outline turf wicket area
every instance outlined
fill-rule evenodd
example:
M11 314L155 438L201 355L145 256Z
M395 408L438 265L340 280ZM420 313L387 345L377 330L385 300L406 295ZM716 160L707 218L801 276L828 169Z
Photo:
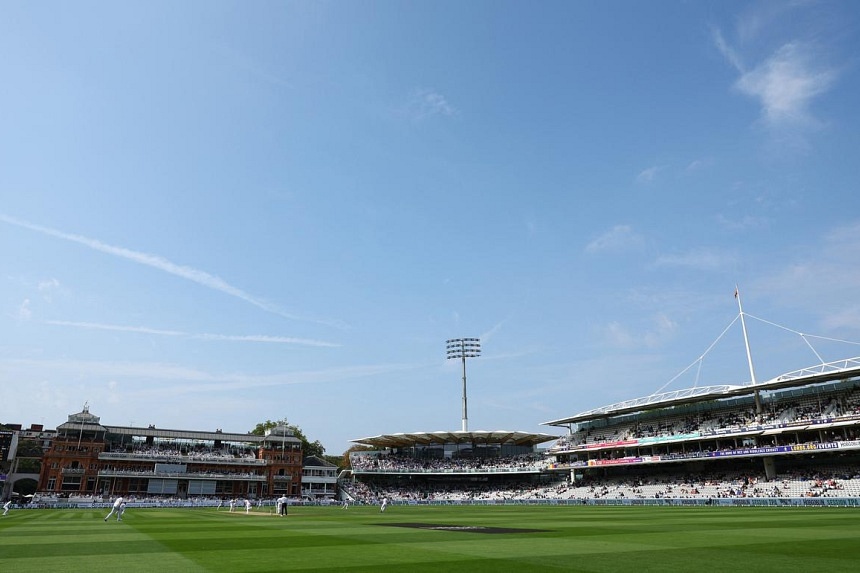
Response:
M127 509L122 522L103 521L107 510L17 510L0 519L0 571L12 573L107 572L115 573L336 571L349 572L515 572L580 571L585 572L656 571L854 572L860 562L860 512L850 508L730 508L543 506L392 506L384 514L374 507L352 507L346 510L336 507L291 507L288 517L275 516L268 508L250 512L207 509Z

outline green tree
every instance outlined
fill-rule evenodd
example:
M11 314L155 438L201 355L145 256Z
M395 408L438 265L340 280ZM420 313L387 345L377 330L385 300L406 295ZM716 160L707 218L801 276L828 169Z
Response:
M41 469L41 460L28 458L18 459L17 472L22 473L39 473Z
M333 455L326 455L322 458L326 461L338 467L338 471L339 471L345 468L341 465L344 457Z
M41 445L37 440L25 439L19 442L17 450L16 456L22 458L42 458L43 452Z
M286 427L292 430L295 437L301 440L303 456L315 456L323 458L325 449L319 441L310 442L303 432L298 426L291 424L285 418L277 421L268 420L258 424L249 432L254 435L264 436L266 431L281 425Z
M18 461L17 471L23 473L39 473L44 452L39 441L30 439L24 439L19 442L16 453L16 457Z
M21 496L22 501L25 495L30 495L35 494L38 485L36 480L30 479L21 479L16 481L13 487L13 491Z

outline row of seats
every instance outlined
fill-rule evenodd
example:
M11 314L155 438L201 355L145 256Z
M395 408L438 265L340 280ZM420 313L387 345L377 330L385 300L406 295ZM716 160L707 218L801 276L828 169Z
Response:
M360 481L343 483L342 488L349 499L372 503L386 496L393 501L531 500L538 499L577 500L600 499L649 499L774 498L835 497L860 497L860 468L828 466L811 473L790 472L768 482L762 475L734 472L697 476L667 476L649 479L621 479L591 480L575 483L565 481L537 486L521 483L498 486L468 484L426 485L415 487L388 487L376 484L366 484Z

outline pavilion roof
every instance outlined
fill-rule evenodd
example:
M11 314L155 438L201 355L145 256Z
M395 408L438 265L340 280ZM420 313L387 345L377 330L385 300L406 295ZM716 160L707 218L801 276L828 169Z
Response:
M379 448L408 447L423 445L471 444L490 444L534 446L538 444L558 439L558 436L546 434L517 431L497 430L495 431L448 431L418 432L387 434L350 440L355 443Z

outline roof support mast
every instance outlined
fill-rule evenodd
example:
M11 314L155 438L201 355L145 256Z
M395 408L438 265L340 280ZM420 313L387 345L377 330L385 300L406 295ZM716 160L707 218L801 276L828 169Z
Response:
M741 299L737 285L733 296L736 298L738 304L741 322L749 368L751 380L751 383L754 387L757 383L754 368L745 321L745 316L742 307ZM756 408L756 413L762 413L762 408L761 401L759 393L757 389L754 393Z

